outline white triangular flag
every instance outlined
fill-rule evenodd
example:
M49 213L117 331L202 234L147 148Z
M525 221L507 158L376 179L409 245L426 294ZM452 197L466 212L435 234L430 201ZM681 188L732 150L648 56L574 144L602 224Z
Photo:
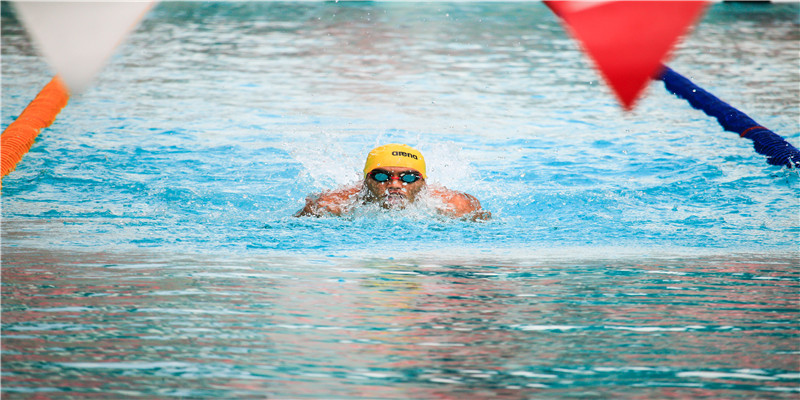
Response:
M13 4L18 16L40 51L51 66L73 93L80 92L87 88L91 81L111 56L114 50L137 25L156 1L103 2L54 1L50 2L28 1L18 1Z

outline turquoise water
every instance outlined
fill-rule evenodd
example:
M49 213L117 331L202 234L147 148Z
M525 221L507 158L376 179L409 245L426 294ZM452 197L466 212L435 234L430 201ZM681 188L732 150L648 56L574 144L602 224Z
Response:
M510 398L797 398L800 376L798 336L800 208L798 173L768 165L752 146L653 82L633 113L624 113L574 43L543 4L317 3L165 3L155 7L85 94L75 96L2 185L2 393L4 398ZM670 66L795 144L800 146L800 5L714 4L691 35L677 47ZM336 218L293 218L308 194L355 182L367 150L388 141L416 145L426 156L431 181L474 194L495 217L486 223L445 220L423 211ZM52 76L3 2L2 37L2 124L9 124Z

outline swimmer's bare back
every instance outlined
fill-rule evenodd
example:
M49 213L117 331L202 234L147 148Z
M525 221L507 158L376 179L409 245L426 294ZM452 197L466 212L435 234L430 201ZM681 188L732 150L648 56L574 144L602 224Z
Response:
M306 205L294 216L310 216L319 217L328 215L337 216L343 215L356 204L365 200L361 195L362 191L358 184L348 188L324 192L306 199ZM437 212L452 218L461 218L474 221L491 219L491 213L482 209L481 205L478 199L471 195L441 187L429 188L429 195L441 201L441 206L437 207Z

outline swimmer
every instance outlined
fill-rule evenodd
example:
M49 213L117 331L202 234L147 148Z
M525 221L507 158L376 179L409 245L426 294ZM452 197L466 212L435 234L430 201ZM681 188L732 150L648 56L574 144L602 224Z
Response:
M449 217L476 220L483 220L491 218L491 213L482 209L479 201L471 195L451 190L444 187L426 185L426 167L423 155L417 150L404 144L389 144L375 148L369 152L365 165L363 180L352 186L341 189L324 192L307 198L305 207L294 216L318 216L330 215L339 216L346 215L359 205L376 204L385 209L403 209L414 202L431 204L438 213Z

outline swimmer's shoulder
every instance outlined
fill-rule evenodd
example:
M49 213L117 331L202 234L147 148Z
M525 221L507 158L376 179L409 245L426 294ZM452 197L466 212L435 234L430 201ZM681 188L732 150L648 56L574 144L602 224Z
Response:
M486 220L491 218L491 213L482 209L480 201L475 197L469 194L449 189L441 186L431 187L429 189L431 195L440 199L446 205L445 213L451 216L459 218L465 218L473 220Z
M310 196L306 200L304 208L297 212L294 216L316 216L318 217L329 214L336 215L342 215L350 204L356 199L360 189L360 185L358 185L327 191Z
M431 195L440 199L448 204L462 206L475 206L480 207L480 203L477 198L469 194L449 189L442 186L436 186L428 188Z
M338 202L351 201L358 194L361 189L360 185L354 185L356 186L351 186L334 190L323 192L317 195L318 201L333 202Z

